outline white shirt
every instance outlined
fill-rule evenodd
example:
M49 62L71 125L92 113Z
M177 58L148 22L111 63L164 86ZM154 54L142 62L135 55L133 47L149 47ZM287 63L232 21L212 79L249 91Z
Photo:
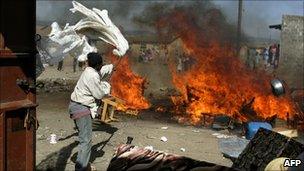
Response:
M92 117L95 118L96 114L97 116L97 111L98 107L95 101L96 99L101 100L105 95L110 93L110 89L111 87L109 83L105 81L102 81L99 74L94 68L90 67L86 67L86 68L81 75L71 95L71 100L82 104L90 107Z

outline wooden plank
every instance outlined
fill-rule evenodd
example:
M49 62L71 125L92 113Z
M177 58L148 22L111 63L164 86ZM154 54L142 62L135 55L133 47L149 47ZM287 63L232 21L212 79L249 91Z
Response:
M112 106L110 109L110 119L113 119L114 118L114 114L116 107Z
M5 160L6 162L5 155L6 151L5 144L5 118L4 120L5 116L5 113L3 112L4 113L0 113L0 170L6 170L5 165Z
M103 106L102 117L101 115L101 120L103 123L106 119L107 108L108 104L105 102Z
M125 101L119 98L115 97L114 97L116 102L121 103L119 104L124 104L125 102Z
M6 164L7 170L10 171L26 170L26 165L29 164L33 164L31 163L27 163L28 159L32 157L33 153L26 154L26 145L27 141L31 141L26 139L26 130L23 126L24 119L25 113L25 109L21 110L16 110L7 112L6 114L5 122L7 123L6 132Z
M112 101L108 99L103 99L102 101L105 103L109 104L116 107L118 106L118 103Z
M25 108L31 107L36 108L35 100L36 98L35 90L25 91L21 87L16 84L16 79L24 79L28 80L32 79L34 82L35 76L35 46L35 7L36 2L31 0L29 1L19 1L11 0L9 1L1 1L1 13L0 15L1 31L6 40L7 41L1 40L1 47L4 45L8 46L13 51L18 53L9 54L9 51L0 51L0 123L1 121L0 130L2 135L2 139L0 146L2 153L0 156L2 160L0 163L0 170L7 171L11 170L16 171L20 170L24 171L35 170L35 151L32 144L35 140L33 136L36 133L31 130L25 130L24 125ZM22 32L19 30L25 30Z
M124 104L125 102L125 101L119 98L114 96L110 96L110 97L103 98L106 99L119 103Z
M124 104L125 102L125 101L119 98L115 97L114 96L114 100L113 98L112 101L117 103L120 104Z
M35 126L32 125L30 129L26 130L26 140L27 138L26 144L26 148L25 150L27 159L26 164L26 171L30 171L34 170L36 162L35 163L36 155L31 155L36 153L36 130ZM32 116L36 117L36 110L35 108L31 108L29 112L30 112L30 116Z
M39 105L35 103L32 103L34 102L28 99L24 99L26 100L12 101L13 102L0 103L0 111L15 110L23 108L36 107Z

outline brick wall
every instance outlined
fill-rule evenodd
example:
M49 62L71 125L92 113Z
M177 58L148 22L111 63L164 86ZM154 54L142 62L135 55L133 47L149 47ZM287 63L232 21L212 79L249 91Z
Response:
M278 76L286 81L290 87L304 88L304 71L303 73L304 67L304 32L303 34L304 16L299 16L283 15L282 25L281 40L280 61L278 71Z

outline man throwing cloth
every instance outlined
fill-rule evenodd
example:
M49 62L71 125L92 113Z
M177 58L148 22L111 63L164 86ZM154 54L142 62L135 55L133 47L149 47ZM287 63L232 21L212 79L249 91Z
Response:
M69 110L70 116L74 121L78 131L79 144L78 147L78 154L75 167L75 170L79 171L86 170L90 170L91 168L89 161L91 153L92 133L92 118L95 118L100 102L102 98L110 93L111 86L108 82L102 81L102 77L106 74L111 74L113 67L112 63L103 67L103 60L101 55L97 53L90 53L87 55L87 59L88 66L81 75L71 95L71 101L69 105Z

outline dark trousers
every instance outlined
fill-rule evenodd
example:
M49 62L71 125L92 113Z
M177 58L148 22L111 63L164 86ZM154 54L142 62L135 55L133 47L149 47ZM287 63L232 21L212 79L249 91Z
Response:
M61 71L63 66L63 60L59 62L57 68L58 71Z

